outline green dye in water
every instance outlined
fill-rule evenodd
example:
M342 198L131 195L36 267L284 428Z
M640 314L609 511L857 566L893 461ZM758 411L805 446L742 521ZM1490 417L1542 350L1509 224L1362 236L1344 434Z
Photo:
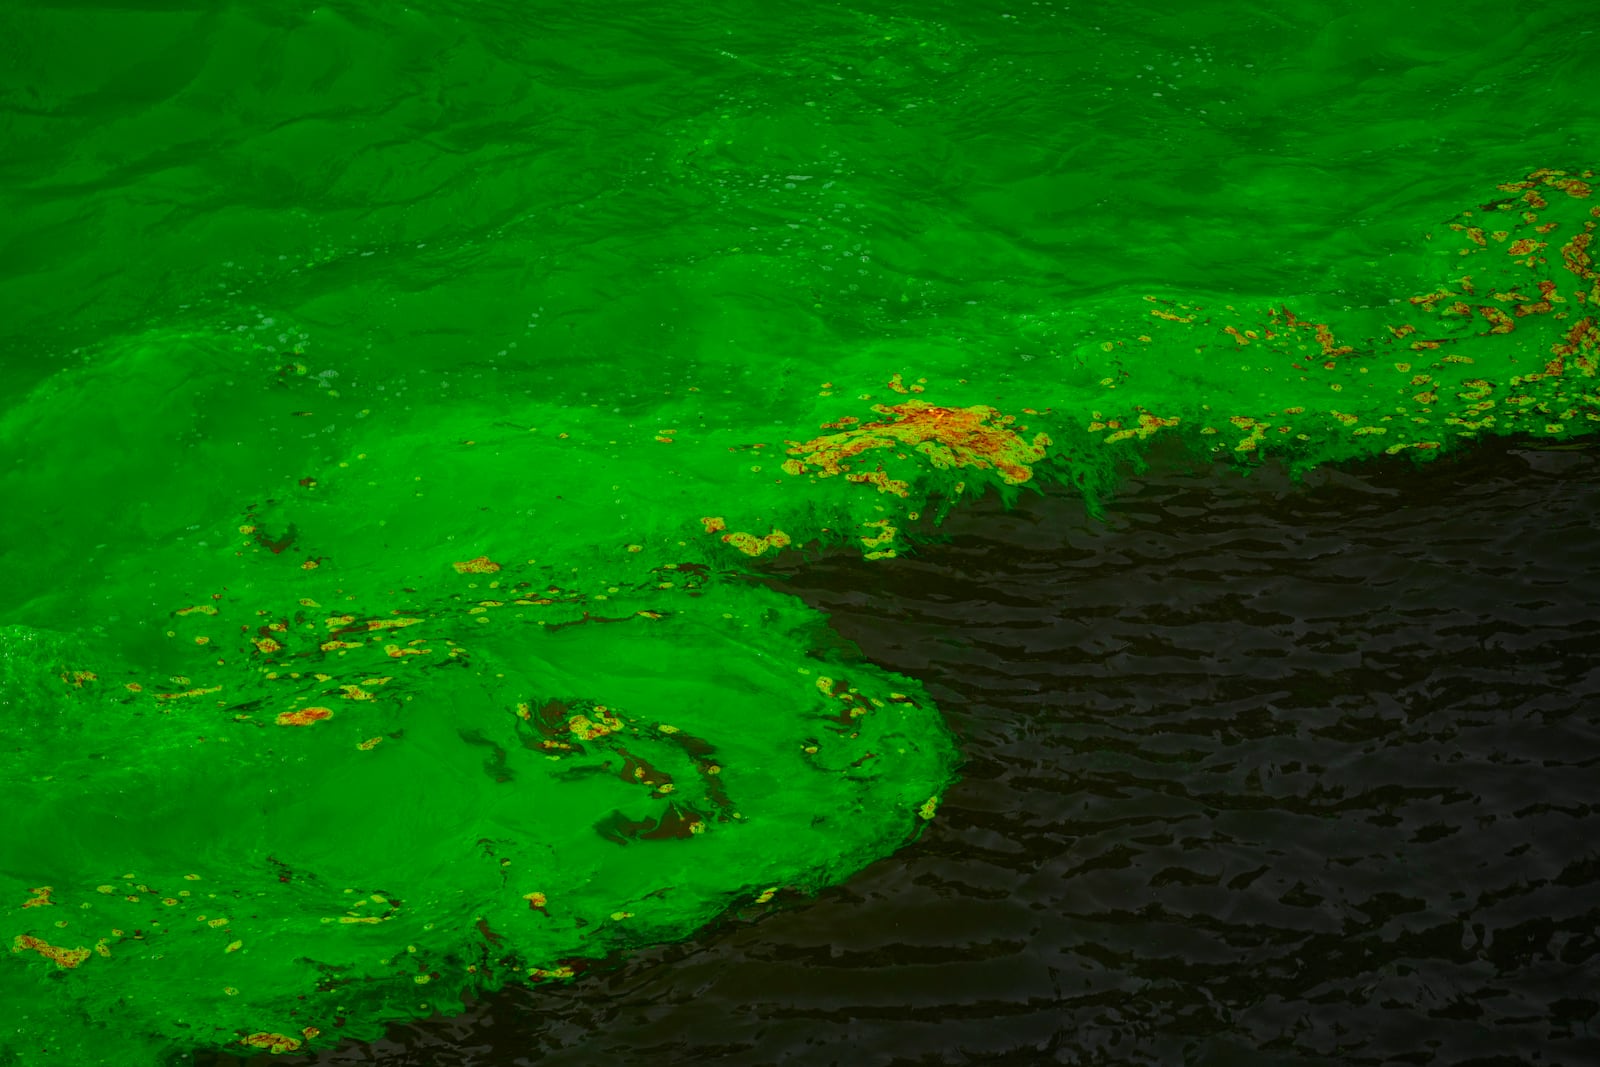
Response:
M772 553L846 544L879 559L913 549L961 499L1057 483L1097 500L1152 454L1280 460L1298 468L1391 453L1424 461L1486 433L1567 441L1598 421L1594 173L1570 167L1509 177L1426 239L1413 290L1366 309L1117 289L1072 303L1076 326L1017 315L1017 338L1050 356L984 365L960 336L826 338L799 307L722 296L760 290L765 257L736 258L689 280L618 294L610 314L660 320L677 300L721 317L714 328L770 341L769 353L708 343L662 360L542 362L535 353L464 363L445 340L437 362L352 355L347 379L319 372L317 302L234 329L220 310L162 320L97 339L83 365L47 374L1 413L0 788L8 818L0 881L6 940L0 1064L154 1064L199 1047L285 1051L378 1036L386 1023L440 1013L509 982L560 980L609 953L688 935L724 913L836 882L915 836L955 776L956 744L921 686L853 657L814 610L754 579ZM338 251L281 270L324 272L368 301L401 299L416 251L362 280L364 253ZM925 49L920 66L876 75L908 84L962 55L960 39L910 19L873 25ZM737 161L687 148L672 161L682 172L737 169ZM490 234L440 250L441 277L493 244ZM460 329L446 296L435 307L441 336Z
M749 579L761 557L799 545L856 544L871 557L894 557L923 519L964 496L1052 479L1102 491L1150 438L1307 465L1400 451L1421 458L1487 431L1565 441L1599 420L1590 173L1537 172L1436 238L1454 275L1395 308L1376 344L1278 309L1263 315L1152 298L1145 332L1085 346L1072 373L1013 374L1011 411L983 404L984 389L935 366L903 367L865 354L812 389L775 398L757 427L742 406L686 387L649 420L525 401L457 402L413 426L394 419L339 462L288 471L216 431L189 448L173 476L203 478L240 501L225 517L180 492L141 512L128 499L153 451L176 447L222 390L250 389L288 425L317 398L301 364L214 337L157 332L39 389L0 423L14 465L5 486L16 515L50 511L63 475L103 446L106 412L134 447L98 488L76 488L84 528L94 515L180 514L190 536L130 553L74 559L82 543L33 541L7 574L11 588L35 586L0 636L6 748L8 1001L24 1033L62 1063L114 1054L135 1064L182 1046L241 1045L281 1049L379 1033L382 1023L439 1012L508 981L569 976L574 962L690 933L731 907L833 882L905 841L932 812L956 765L953 741L918 684L835 653L818 613Z

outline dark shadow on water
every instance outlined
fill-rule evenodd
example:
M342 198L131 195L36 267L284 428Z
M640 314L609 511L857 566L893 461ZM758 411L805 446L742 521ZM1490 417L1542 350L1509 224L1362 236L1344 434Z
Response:
M505 990L457 1019L397 1027L384 1043L274 1061L286 1065L546 1065L1038 1063L1247 1067L1378 1064L1580 1066L1600 1059L1600 454L1490 445L1421 469L1397 463L1313 475L1302 487L1266 470L1248 479L1212 472L1143 477L1118 496L1099 525L1073 500L1029 496L1011 513L983 501L946 521L949 542L887 564L838 555L780 566L780 586L823 608L872 661L924 680L961 737L968 763L921 842L815 899L592 970L571 986Z

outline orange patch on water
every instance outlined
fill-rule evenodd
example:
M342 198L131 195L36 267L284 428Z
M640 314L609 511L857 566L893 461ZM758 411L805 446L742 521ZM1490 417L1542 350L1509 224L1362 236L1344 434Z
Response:
M332 717L333 713L331 709L324 707L311 707L296 711L280 713L275 720L278 725L285 726L306 726Z

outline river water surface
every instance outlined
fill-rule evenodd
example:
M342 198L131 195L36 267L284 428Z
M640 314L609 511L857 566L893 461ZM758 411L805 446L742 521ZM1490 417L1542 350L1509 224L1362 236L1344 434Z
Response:
M1388 465L1316 474L1300 487L1269 471L1172 474L1135 481L1097 524L1076 502L1029 496L1011 513L988 501L948 519L949 543L888 564L841 556L784 566L781 586L830 611L841 634L875 662L924 679L962 737L967 765L921 842L814 900L586 973L572 986L509 990L456 1020L400 1028L390 1041L284 1064L446 1065L1039 1063L1248 1067L1376 1064L1577 1066L1600 1061L1600 818L1593 789L1600 757L1600 454L1489 446L1420 470Z

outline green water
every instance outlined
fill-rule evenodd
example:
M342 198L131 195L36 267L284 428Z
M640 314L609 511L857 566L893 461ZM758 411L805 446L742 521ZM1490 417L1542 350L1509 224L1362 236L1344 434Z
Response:
M776 553L845 543L879 559L910 550L962 498L1060 483L1098 498L1138 464L1223 454L1302 467L1385 452L1427 458L1491 433L1567 440L1597 421L1594 253L1600 40L1586 4L835 5L21 3L0 14L0 360L0 791L10 816L0 848L2 1063L144 1065L206 1047L313 1048L441 1011L508 981L559 980L590 960L841 879L913 836L954 774L955 745L919 684L860 661L814 611L745 579Z

